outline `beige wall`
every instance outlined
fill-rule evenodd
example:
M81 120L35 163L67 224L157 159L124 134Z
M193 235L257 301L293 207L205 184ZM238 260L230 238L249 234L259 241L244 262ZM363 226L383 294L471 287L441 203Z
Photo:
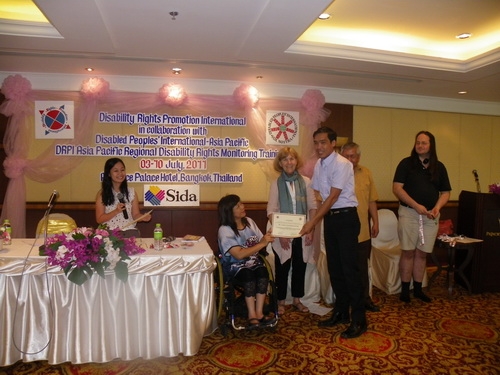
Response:
M452 188L451 200L457 200L461 190L476 191L476 186L472 172L473 168L478 171L482 192L487 192L489 184L500 181L500 152L497 148L500 144L500 117L496 116L468 115L442 112L355 106L354 110L353 131L353 139L362 146L361 163L372 170L381 200L395 200L392 190L392 180L395 169L400 160L410 154L416 133L421 130L428 130L436 136L438 157L445 165L448 171Z
M392 191L392 179L396 166L402 158L409 155L417 132L421 130L428 130L436 136L438 156L447 167L453 189L451 199L456 201L461 190L475 191L476 187L472 173L473 168L478 171L483 193L487 192L489 183L500 181L500 153L497 149L500 144L500 116L470 115L429 111L396 109L361 106L354 106L353 139L362 146L361 163L371 169L382 201L395 200ZM240 195L244 201L258 202L267 201L269 183L266 172L269 168L268 163L243 160L209 159L209 171L217 171L233 173L243 172L245 181L243 185L233 184L200 184L201 200L205 202L216 201L228 192ZM100 185L98 178L107 157L88 157L75 167L71 174L53 183L43 184L27 180L27 201L46 201L53 189L59 190L61 202L93 202ZM242 128L232 129L215 127L209 129L209 136L249 137ZM44 151L52 141L33 140L33 145L30 149L30 159ZM138 161L130 158L124 158L128 171L139 171ZM120 130L124 135L136 129L123 124ZM100 133L108 134L118 133L114 126L106 132L99 129ZM132 184L137 188L141 197L142 191L142 184ZM301 139L301 142L312 142L312 139Z

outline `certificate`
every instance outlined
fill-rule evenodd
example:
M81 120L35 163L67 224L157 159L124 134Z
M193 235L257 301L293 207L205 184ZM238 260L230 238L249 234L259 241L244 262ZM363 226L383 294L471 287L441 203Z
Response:
M289 238L293 238L302 237L299 233L306 221L306 215L300 214L273 213L272 228L272 235L275 237Z

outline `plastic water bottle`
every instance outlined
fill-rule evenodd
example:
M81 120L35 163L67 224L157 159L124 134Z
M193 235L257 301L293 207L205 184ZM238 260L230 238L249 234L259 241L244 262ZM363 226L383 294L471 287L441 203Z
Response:
M161 251L162 249L162 245L163 231L160 223L157 223L154 230L153 234L154 244L154 249L157 251Z
M3 244L6 245L10 245L12 241L11 242L12 232L12 228L9 219L5 219L3 224L2 227L4 228L4 232L3 237L4 235Z

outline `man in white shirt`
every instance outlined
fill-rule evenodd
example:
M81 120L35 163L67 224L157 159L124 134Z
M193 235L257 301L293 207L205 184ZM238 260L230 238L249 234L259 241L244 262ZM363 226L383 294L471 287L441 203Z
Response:
M354 171L351 162L335 151L337 135L333 129L326 127L321 127L313 133L315 151L319 159L315 166L312 181L312 187L323 200L317 211L316 215L304 225L301 234L309 233L313 230L315 225L324 219L324 237L329 274L332 287L336 297L335 305L332 315L329 319L319 322L319 327L330 327L351 322L349 326L341 335L342 338L355 338L367 331L366 313L361 272L359 265L359 258L358 237L360 229L360 223L357 211L358 202L355 193Z

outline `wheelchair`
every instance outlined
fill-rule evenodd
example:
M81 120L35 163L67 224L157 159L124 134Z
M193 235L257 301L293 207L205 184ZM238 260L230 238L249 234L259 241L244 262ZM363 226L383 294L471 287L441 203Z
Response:
M243 292L243 287L235 280L228 281L224 275L222 264L221 255L217 253L216 257L217 267L214 271L214 279L218 324L221 333L225 338L231 328L235 331L254 330L257 328L250 328L247 324L247 317L248 313ZM262 258L269 275L269 280L264 313L266 315L273 313L275 318L271 323L257 329L276 329L279 318L277 310L278 306L276 288L274 277L271 267L265 256L262 253L258 255Z

